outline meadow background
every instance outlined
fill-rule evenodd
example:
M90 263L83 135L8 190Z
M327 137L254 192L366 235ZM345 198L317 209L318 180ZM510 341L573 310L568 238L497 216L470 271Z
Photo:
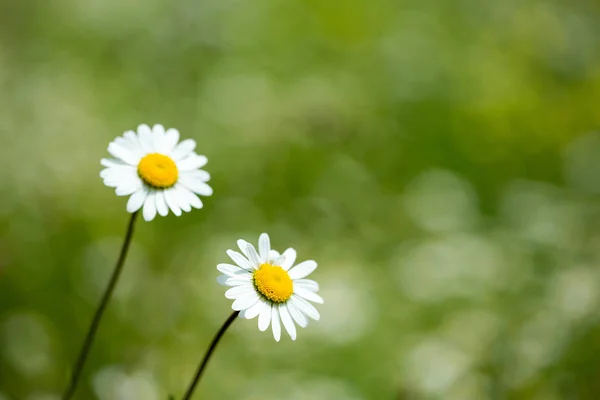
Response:
M236 322L218 348L195 398L257 400L599 399L600 391L600 2L562 0L429 0L129 0L3 0L0 5L0 400L58 400L117 256L128 219L125 202L100 182L100 161L110 140L141 123L160 123L198 141L198 152L208 157L214 195L204 200L205 208L177 218L172 215L147 223L140 219L123 276L104 319L76 397L85 400L165 400L170 393L180 398L213 334L231 311L214 269L239 237L255 242L262 231L270 232L274 248L296 247L300 258L319 261L314 277L322 287L321 321L299 331L298 340L275 343L271 334L258 332L256 320Z

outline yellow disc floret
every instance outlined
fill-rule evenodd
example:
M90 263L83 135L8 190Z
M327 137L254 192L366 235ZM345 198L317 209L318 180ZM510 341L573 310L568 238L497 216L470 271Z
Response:
M254 272L253 279L254 285L258 291L260 293L269 300L275 303L282 303L287 301L293 293L293 283L287 272L280 267L266 263L259 266L259 269Z
M177 182L178 176L178 170L176 164L170 157L156 153L151 153L142 158L138 165L138 172L141 178L149 185L156 188L167 188L172 186Z

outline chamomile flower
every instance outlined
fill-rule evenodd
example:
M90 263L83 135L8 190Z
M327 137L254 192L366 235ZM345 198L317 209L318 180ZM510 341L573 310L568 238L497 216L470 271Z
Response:
M146 221L152 221L157 213L162 216L166 216L170 210L178 217L183 211L188 212L193 208L202 209L203 204L198 195L209 196L213 193L212 189L207 183L210 178L209 173L201 169L208 161L206 157L195 153L196 141L189 139L179 142L179 131L172 128L167 130L161 125L154 125L151 129L147 124L138 125L137 132L128 131L111 142L108 147L108 151L115 159L102 159L101 163L105 168L99 173L106 186L114 187L117 196L130 196L126 208L128 212L133 213L143 207L143 216Z
M296 251L290 247L281 254L271 250L269 236L264 232L259 238L258 253L252 244L240 239L237 243L241 253L233 250L226 251L235 264L220 264L216 267L222 274L218 279L218 283L232 287L225 292L225 297L233 300L232 309L239 311L242 318L251 319L257 317L259 330L264 331L271 325L275 341L280 341L282 325L294 341L297 335L295 324L306 328L309 319L319 320L320 314L310 302L323 304L323 300L317 293L319 287L316 282L305 278L317 268L317 263L312 260L302 262L294 266L296 259Z

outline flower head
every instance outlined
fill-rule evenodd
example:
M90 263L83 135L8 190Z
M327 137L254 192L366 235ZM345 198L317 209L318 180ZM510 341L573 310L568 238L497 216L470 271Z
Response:
M317 268L317 262L310 260L302 262L294 266L296 259L296 250L289 248L280 254L270 248L270 238L265 232L259 238L258 253L252 244L240 239L237 243L241 253L233 250L226 251L235 264L220 264L216 267L222 274L218 279L219 283L232 287L226 291L225 296L233 300L232 309L240 311L240 316L250 320L258 315L258 327L263 332L271 325L275 340L279 342L281 335L281 324L293 340L297 339L295 323L302 327L307 327L308 317L318 321L321 315L309 301L322 304L323 300L317 293L319 287L316 282L305 278Z
M210 179L209 173L201 169L208 162L207 158L194 152L196 145L195 140L189 139L179 142L179 131L172 128L165 131L163 125L154 125L151 129L147 124L138 125L137 132L128 131L111 142L108 147L108 151L115 159L102 159L101 163L105 168L99 173L105 185L116 188L115 192L119 196L130 196L127 205L127 211L133 213L143 207L143 216L146 221L151 221L157 215L166 216L170 209L177 217L184 211L189 212L193 208L201 209L203 205L198 195L209 196L214 192L207 183Z

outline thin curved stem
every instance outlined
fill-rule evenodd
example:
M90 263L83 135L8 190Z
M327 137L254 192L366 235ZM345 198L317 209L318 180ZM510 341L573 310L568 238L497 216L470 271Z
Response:
M189 400L193 393L212 354L216 348L220 340L225 333L228 328L238 316L240 312L238 311L234 311L225 322L213 339L208 350L205 355L195 375L182 400Z
M100 303L96 311L77 359L71 379L70 383L62 398L64 400L70 400L75 391L96 334L103 315L117 283L122 270L131 241L133 235L135 222L138 212L134 212L131 216L120 254L107 287L103 295Z

